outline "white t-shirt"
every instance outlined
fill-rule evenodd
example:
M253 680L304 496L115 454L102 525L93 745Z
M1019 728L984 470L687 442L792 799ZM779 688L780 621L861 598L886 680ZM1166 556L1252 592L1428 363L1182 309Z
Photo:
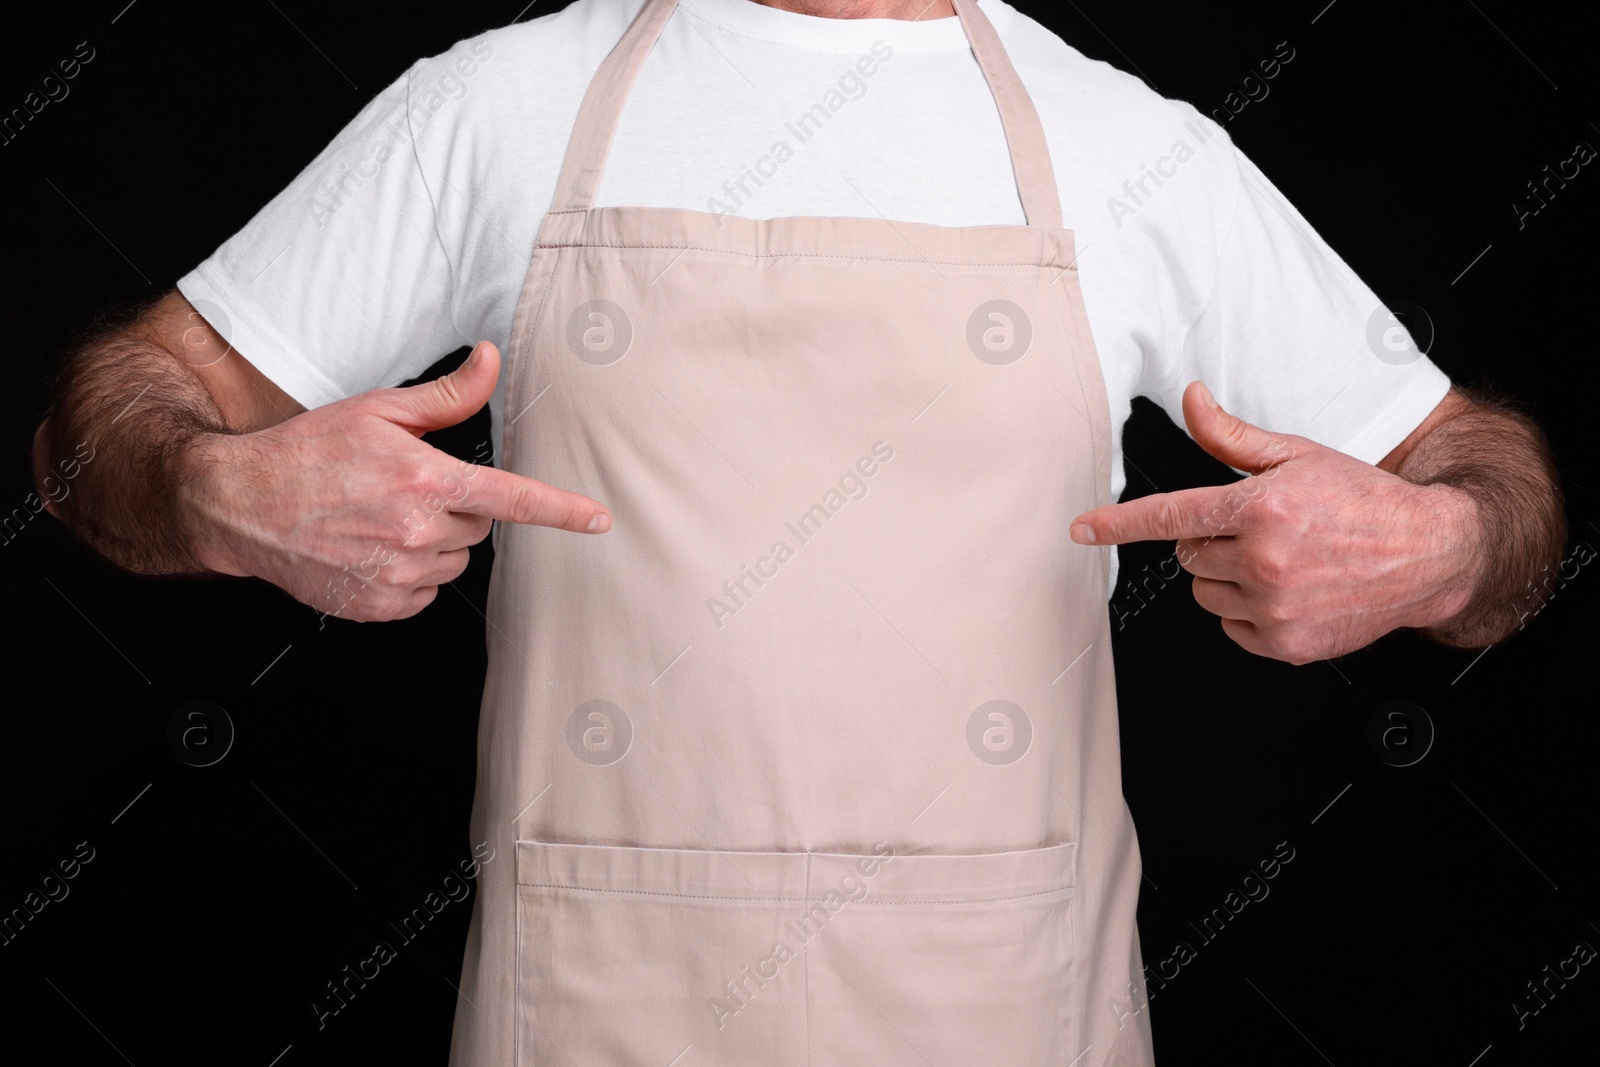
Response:
M177 286L254 365L307 408L416 376L453 349L488 338L505 350L516 300L584 90L644 0L577 0L561 12L466 39L444 54L419 61L368 105L290 185ZM1226 408L1267 429L1300 434L1375 463L1421 422L1448 390L1448 378L1416 349L1375 297L1219 127L1186 103L1161 98L1138 79L1089 58L1001 0L980 0L1036 106L1047 134L1066 224L1075 231L1082 287L1118 437L1134 395L1151 397L1182 427L1181 394L1190 380L1203 379ZM597 198L600 205L658 206L761 217L804 215L875 217L957 226L1025 222L998 112L956 17L917 22L809 17L743 0L681 0L631 91ZM1113 495L1125 486L1120 447L1113 456ZM503 389L490 404L498 455Z

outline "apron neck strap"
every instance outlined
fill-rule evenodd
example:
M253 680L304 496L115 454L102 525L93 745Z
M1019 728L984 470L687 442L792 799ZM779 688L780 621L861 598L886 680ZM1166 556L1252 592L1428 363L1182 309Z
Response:
M581 212L593 207L621 113L640 69L677 5L678 0L646 0L640 12L597 71L583 98L558 178L551 211ZM1044 131L1032 101L1010 61L993 26L974 0L951 0L996 103L1007 141L1020 197L1028 225L1059 229L1063 223L1053 167Z
M960 19L972 50L991 90L1001 117L1021 202L1029 225L1058 229L1064 224L1052 161L1043 127L1032 100L1004 49L997 32L974 0L953 0L953 5Z

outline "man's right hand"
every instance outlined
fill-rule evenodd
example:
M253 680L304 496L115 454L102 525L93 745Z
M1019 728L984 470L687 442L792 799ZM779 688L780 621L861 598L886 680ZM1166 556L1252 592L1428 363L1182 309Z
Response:
M194 554L208 569L232 575L261 577L323 613L361 621L387 621L415 615L468 566L470 546L486 538L495 519L600 534L610 527L610 514L593 499L505 471L460 461L420 440L423 433L457 424L480 410L493 392L501 365L497 348L485 340L456 371L412 387L378 389L310 410L251 434L203 434L184 455L182 513Z

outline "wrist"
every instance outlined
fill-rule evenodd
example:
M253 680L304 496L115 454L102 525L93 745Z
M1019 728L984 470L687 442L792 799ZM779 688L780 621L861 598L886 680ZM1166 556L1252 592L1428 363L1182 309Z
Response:
M183 546L193 561L207 572L243 577L250 574L228 550L228 527L225 521L230 505L229 473L236 467L229 455L238 438L225 433L205 432L193 435L180 449L174 461L177 519Z
M1482 586L1487 557L1483 526L1476 499L1467 491L1441 482L1416 486L1422 502L1416 512L1427 546L1421 572L1428 575L1428 591L1417 603L1413 618L1408 625L1448 642L1449 635L1472 609L1476 594Z

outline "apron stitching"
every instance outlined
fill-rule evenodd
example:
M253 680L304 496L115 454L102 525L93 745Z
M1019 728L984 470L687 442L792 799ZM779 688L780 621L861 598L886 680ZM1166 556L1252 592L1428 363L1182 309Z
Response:
M513 1040L514 1060L519 1065L522 1060L520 1041L522 1033L521 1018L523 1011L521 991L524 972L522 961L523 931L523 908L521 899L517 899L513 902L516 909L515 930L516 928L515 951L516 968L513 978L514 1019L513 1023L514 1035Z
M1072 339L1077 328L1081 325L1087 346L1101 380L1098 396L1105 398L1104 369L1099 364L1099 357L1087 319L1087 310L1084 304L1079 281L1076 275L1062 301L1051 300L1071 353L1073 371L1084 406L1083 414L1090 426L1091 458L1094 464L1095 503L1109 502L1111 450L1103 447L1097 438L1104 437L1107 445L1111 445L1109 409L1104 399L1098 404L1090 400L1084 379L1083 358ZM1110 582L1112 549L1106 547L1099 550L1102 590ZM1063 302L1067 303L1072 319L1072 330L1068 330ZM1081 810L1078 826L1078 840L1082 839ZM1077 256L1074 248L1074 271ZM1103 411L1105 422L1099 420ZM1046 288L1054 287L1052 281Z
M1057 888L1007 896L982 898L963 898L952 900L876 901L866 900L854 902L859 905L892 907L897 906L914 906L947 905L982 903L995 903L1027 899L1034 897L1060 894L1075 895L1076 886L1065 886Z
M827 898L800 897L693 894L658 891L609 888L552 883L519 883L523 888L554 889L592 893L658 896L678 900L759 901L781 903L824 903ZM885 907L951 905L1003 902L1057 894L1075 895L1077 885L1072 885L1007 896L975 898L964 897L948 900L898 900L880 901L864 900L852 902L858 906L880 906Z
M806 1059L807 1067L811 1067L811 1028L810 1003L810 984L809 951L807 948L804 963L804 977L805 981L804 1002L804 1024ZM806 852L805 881L805 896L810 897L811 881L811 869L812 855L809 848Z
M553 883L518 883L525 888L544 888L597 893L660 896L676 899L725 900L734 901L764 901L784 903L803 903L812 902L806 897L797 898L778 896L721 895L676 893L661 891L637 890L614 888L605 888Z
M505 406L508 408L519 399L526 363L530 362L532 345L517 344L513 346L517 357L514 361L507 379ZM538 303L527 320L527 330L530 335L536 331L541 319L560 264L561 257L559 251L544 280ZM513 455L513 426L508 423L501 428L503 440L501 444L508 465ZM524 292L519 295L519 304L526 296L527 284L532 281L538 258L536 249L524 286Z
M1084 359L1074 341L1075 330L1067 324L1060 302L1050 298L1048 293L1046 298L1052 305L1071 356L1070 361L1081 399L1084 403L1083 416L1090 426L1091 459L1095 470L1095 503L1101 503L1103 495L1108 494L1108 486L1100 476L1102 464L1101 448L1098 438L1107 432L1096 419L1095 405L1089 400L1083 378L1082 363Z
M920 263L978 267L989 269L1005 267L1034 269L1055 268L1077 271L1075 266L1059 264L1053 260L1041 264L1037 259L1014 261L988 262L981 260L906 258L882 256L868 256L799 252L748 253L730 249L696 245L628 243L602 243L590 241L558 242L538 242L537 249L581 248L586 249L606 248L621 250L686 250L716 253L754 259L775 258L789 258L831 260L842 260L854 263Z

